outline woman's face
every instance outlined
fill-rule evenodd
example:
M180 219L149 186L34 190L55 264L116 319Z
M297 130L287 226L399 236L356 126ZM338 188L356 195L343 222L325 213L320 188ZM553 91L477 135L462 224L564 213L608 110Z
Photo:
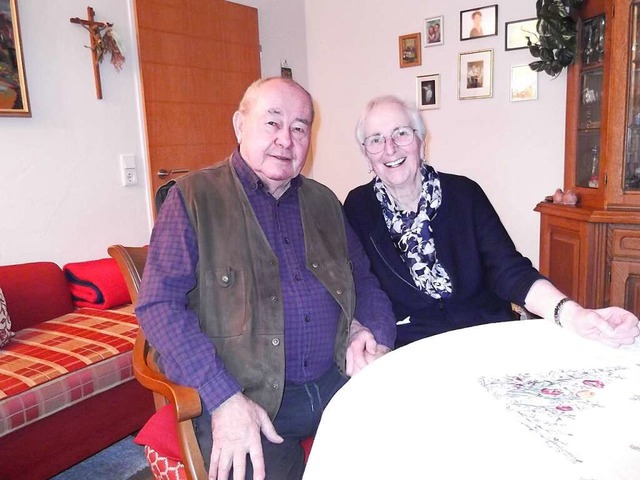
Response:
M382 135L384 144L381 152L372 154L365 149L366 156L372 169L385 185L394 189L413 188L420 180L420 172L422 143L416 132L412 132L413 140L410 144L403 146L396 145L391 138L392 134L402 127L411 127L410 118L402 107L394 103L388 103L375 106L364 119L364 135L365 139L373 135Z

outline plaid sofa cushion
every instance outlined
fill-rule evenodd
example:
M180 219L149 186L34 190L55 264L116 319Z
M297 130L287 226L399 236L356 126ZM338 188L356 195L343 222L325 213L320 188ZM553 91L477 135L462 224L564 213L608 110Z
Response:
M133 378L131 351L139 328L132 306L116 310L102 310L82 308L68 314L19 331L8 345L0 351L0 437L12 431L127 381Z

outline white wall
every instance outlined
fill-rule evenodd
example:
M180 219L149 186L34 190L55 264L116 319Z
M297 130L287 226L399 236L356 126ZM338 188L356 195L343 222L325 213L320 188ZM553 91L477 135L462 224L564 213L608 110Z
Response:
M335 190L342 199L355 186L369 179L352 133L363 104L374 95L391 92L415 99L415 76L440 72L442 84L441 109L424 113L430 133L429 161L440 170L468 175L482 184L521 251L538 263L539 217L531 208L562 183L565 74L554 81L540 74L539 101L514 103L508 101L509 66L531 61L527 51L504 52L504 22L535 16L535 4L529 0L510 0L499 5L499 36L459 42L459 11L477 6L461 0L346 0L237 0L258 8L263 76L279 75L280 59L287 58L295 79L310 89L317 101L318 123L310 174ZM0 118L0 264L49 259L60 264L106 256L106 247L113 243L146 244L151 226L139 92L139 76L131 1L96 0L92 3L99 21L112 21L125 46L125 69L118 74L107 61L101 65L104 100L96 100L89 52L82 46L88 44L88 35L80 26L69 23L69 17L85 17L87 4L74 0L55 1L19 0L26 70L33 118ZM485 48L495 48L494 95L492 99L459 101L456 97L457 53ZM423 66L398 69L398 35L420 31L425 17L445 15L445 45L423 49ZM133 187L121 187L119 157L123 152L136 154L141 184Z
M31 118L0 117L0 265L27 261L50 260L58 264L107 257L107 246L113 243L136 245L148 242L150 223L140 111L139 72L134 34L131 1L94 0L90 3L96 13L96 20L112 22L124 46L126 60L122 71L118 74L107 58L100 67L104 100L96 100L90 51L83 46L89 44L89 34L83 27L69 22L70 17L86 18L88 2L76 0L19 0L19 9L25 67L32 114ZM140 182L137 186L121 187L120 154L136 154Z
M237 3L257 8L259 13L259 30L261 46L261 69L262 77L280 76L281 61L285 60L292 70L293 78L304 87L308 87L308 73L305 16L305 2L301 0L227 0Z
M318 104L317 141L315 146L312 176L329 186L343 199L350 189L371 179L353 136L355 124L365 103L378 94L394 93L415 102L416 75L441 74L441 109L425 111L424 118L429 131L428 160L437 170L466 175L478 181L491 200L519 249L537 265L539 244L539 215L532 210L536 203L562 185L564 140L565 74L554 80L541 73L539 77L539 100L515 103L509 102L510 69L512 65L529 63L532 59L527 50L504 51L504 22L535 17L535 3L530 0L499 1L498 36L464 41L459 41L460 11L483 5L463 0L322 0L306 0L306 14L309 87ZM457 62L459 52L494 48L494 88L492 99L457 100ZM422 49L422 66L400 69L398 63L398 36L422 31L424 18L444 15L444 45Z

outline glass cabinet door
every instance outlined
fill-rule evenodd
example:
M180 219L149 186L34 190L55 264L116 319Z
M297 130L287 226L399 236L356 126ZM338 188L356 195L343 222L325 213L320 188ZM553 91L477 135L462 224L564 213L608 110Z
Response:
M579 187L590 188L598 188L600 184L599 174L600 144L600 132L603 84L603 70L605 35L605 15L600 15L583 21L580 29L579 50L580 72L580 88L576 158L575 185Z
M631 6L631 12L629 29L630 33L629 47L631 51L629 57L629 85L626 120L625 159L623 167L623 187L625 191L640 191L640 36L639 24L640 20L640 1L636 1Z

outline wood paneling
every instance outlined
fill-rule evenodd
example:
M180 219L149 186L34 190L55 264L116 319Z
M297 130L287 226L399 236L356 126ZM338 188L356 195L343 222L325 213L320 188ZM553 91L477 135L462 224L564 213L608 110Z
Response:
M144 102L149 164L153 192L171 178L159 179L155 173L160 169L197 169L221 161L237 147L231 119L246 88L260 76L260 63L257 9L220 0L137 0L135 4L140 62Z

